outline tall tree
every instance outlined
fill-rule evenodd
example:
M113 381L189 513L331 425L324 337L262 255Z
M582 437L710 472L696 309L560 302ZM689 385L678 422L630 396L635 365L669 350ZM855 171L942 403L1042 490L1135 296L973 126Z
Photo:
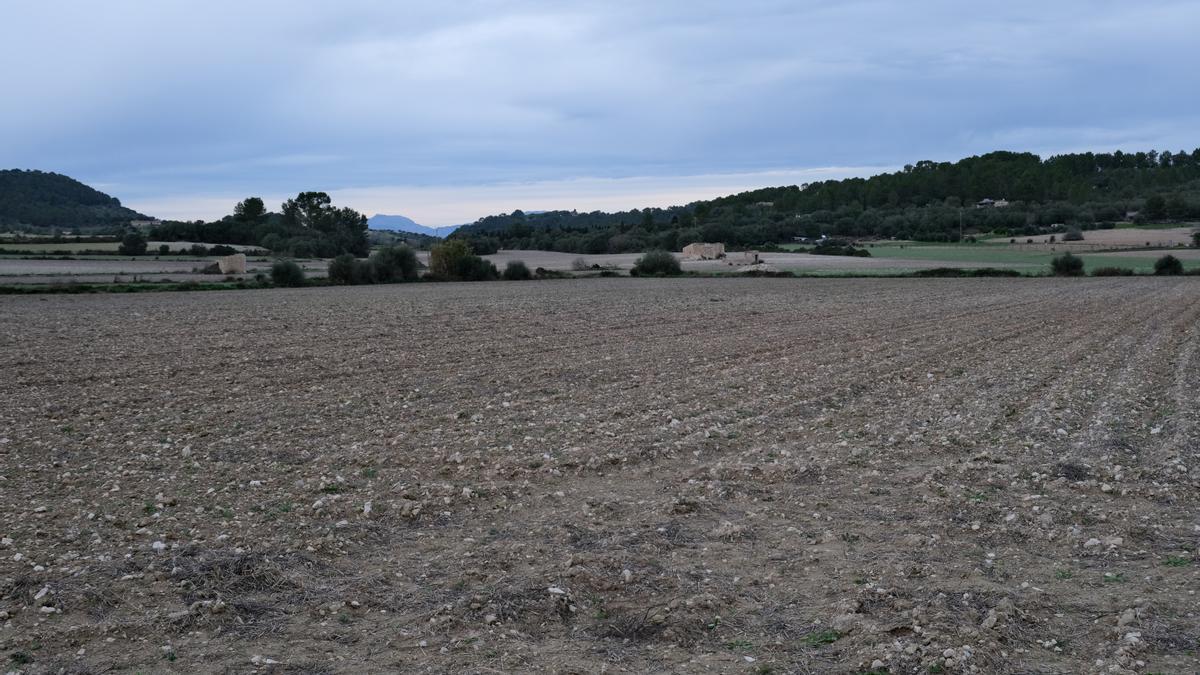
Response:
M236 204L234 211L234 216L236 220L243 222L254 223L260 222L266 217L266 211L264 203L262 199L258 197L250 197Z

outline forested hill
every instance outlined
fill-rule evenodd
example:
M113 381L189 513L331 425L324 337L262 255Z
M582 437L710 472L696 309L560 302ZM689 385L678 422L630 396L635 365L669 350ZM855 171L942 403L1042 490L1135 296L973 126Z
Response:
M1125 219L1127 213L1138 211L1142 220L1200 220L1200 151L1189 152L1090 153L1057 155L1043 160L1033 153L995 152L950 163L920 162L896 172L865 178L823 181L799 186L772 187L666 209L632 210L618 213L558 211L530 214L521 212L485 217L450 236L469 240L482 253L494 248L529 248L585 253L632 252L655 248L674 250L692 241L719 241L735 246L759 246L790 241L796 236L889 237L935 241L957 240L961 225L966 233L994 232L1029 235L1058 224L1087 230ZM1009 203L1000 207L973 208L981 200L1003 200Z
M32 226L42 228L105 228L127 225L130 220L142 220L148 217L122 206L120 201L67 176L40 171L14 169L0 171L0 226Z

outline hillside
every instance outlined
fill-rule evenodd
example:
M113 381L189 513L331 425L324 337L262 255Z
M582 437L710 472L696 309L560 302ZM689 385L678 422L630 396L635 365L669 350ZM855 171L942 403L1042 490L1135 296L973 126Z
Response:
M665 209L637 209L617 213L561 211L538 213L517 212L486 217L459 229L452 237L468 239L481 253L497 248L527 248L582 253L622 253L657 248L674 250L691 241L719 241L731 246L762 246L825 234L840 237L913 239L927 241L957 241L961 233L1040 234L1057 225L1090 229L1125 220L1129 212L1138 212L1139 221L1200 220L1200 151L1191 152L1083 153L1041 158L1031 153L995 152L950 163L922 162L874 177L824 181L797 186L771 187ZM1000 206L975 207L981 200L1002 200Z
M64 175L33 170L0 170L0 226L10 227L25 226L36 228L83 229L102 229L126 225L131 220L147 219L147 216L122 206L119 200Z

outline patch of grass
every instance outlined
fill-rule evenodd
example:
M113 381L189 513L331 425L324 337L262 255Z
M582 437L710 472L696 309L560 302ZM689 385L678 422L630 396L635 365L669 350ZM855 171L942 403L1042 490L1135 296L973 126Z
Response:
M1169 556L1165 559L1164 564L1169 567L1185 567L1191 564L1190 558L1179 556Z
M363 478L369 479L373 479L377 477L378 473L377 469L370 467L366 467L360 472Z
M801 640L805 645L813 647L834 643L842 637L841 633L835 630L830 629L822 631L809 633L801 637Z
M1123 583L1127 580L1123 572L1110 572L1104 574L1103 579L1106 583Z
M17 665L26 665L32 663L33 660L31 656L23 652L14 652L10 654L10 660Z
M1065 580L1073 578L1073 573L1071 570L1063 569L1055 569L1054 575L1056 579Z
M734 640L725 643L726 648L732 651L748 651L754 648L754 644L747 640Z

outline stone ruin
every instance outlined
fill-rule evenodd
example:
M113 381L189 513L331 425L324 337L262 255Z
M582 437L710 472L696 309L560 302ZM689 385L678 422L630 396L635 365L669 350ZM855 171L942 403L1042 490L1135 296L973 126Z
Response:
M246 256L242 253L238 253L232 255L221 257L216 260L221 274L231 275L234 274L246 274Z
M717 260L725 257L725 247L724 243L707 243L697 242L686 245L682 251L684 259L691 260Z

